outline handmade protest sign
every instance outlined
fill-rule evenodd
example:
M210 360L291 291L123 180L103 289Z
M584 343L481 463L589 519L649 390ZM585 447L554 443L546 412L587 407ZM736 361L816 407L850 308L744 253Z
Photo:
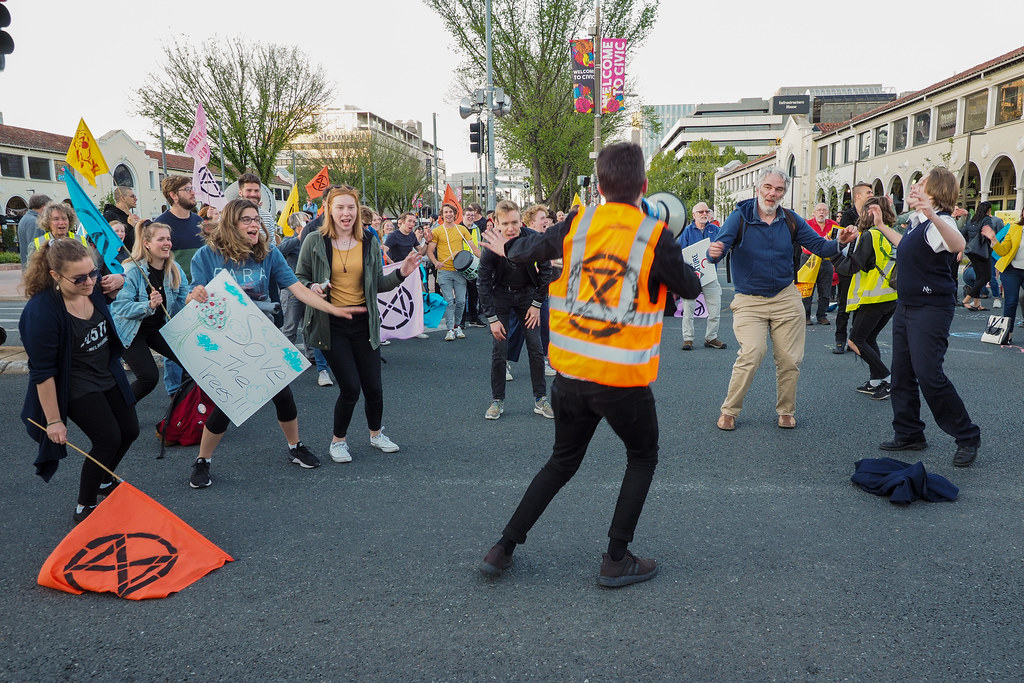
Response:
M718 280L716 266L707 259L707 251L710 244L710 239L705 239L682 249L684 261L699 273L701 286Z
M161 333L181 363L199 385L236 426L241 424L308 367L309 363L272 322L250 299L227 270L221 270L207 286L208 300L203 305L193 300L161 329Z

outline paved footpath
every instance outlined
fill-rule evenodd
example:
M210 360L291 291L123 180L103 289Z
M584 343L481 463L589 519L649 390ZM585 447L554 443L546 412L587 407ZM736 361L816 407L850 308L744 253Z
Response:
M289 465L270 406L227 434L213 460L211 489L192 491L185 482L196 448L175 448L158 461L152 428L166 404L156 392L138 405L142 433L120 473L238 559L168 599L132 603L107 595L71 596L36 585L37 569L68 529L77 486L78 456L69 456L49 485L32 473L33 445L17 420L27 376L0 375L0 457L7 467L0 502L0 680L496 680L613 681L641 678L657 681L1020 680L1024 678L1024 540L1019 387L1024 386L1024 348L981 345L982 315L960 310L945 365L983 431L982 452L973 468L952 467L953 443L928 420L929 450L908 455L962 488L959 502L896 507L849 484L855 459L885 455L875 446L890 435L890 407L853 391L868 375L856 357L831 355L832 327L810 327L795 431L775 428L773 371L770 357L757 376L735 433L714 428L736 349L727 312L722 332L731 349L681 352L678 322L666 326L660 379L655 386L661 429L660 465L632 548L659 559L662 572L650 582L615 591L598 588L596 577L624 461L621 444L602 424L578 475L551 505L503 578L489 581L476 569L551 447L553 423L533 413L524 362L515 368L502 419L487 422L489 347L487 330L470 330L466 341L410 340L384 348L385 425L402 451L388 456L370 449L360 407L350 429L354 462L340 466L325 458L336 388L319 388L311 371L294 382L303 439L327 461L316 471Z

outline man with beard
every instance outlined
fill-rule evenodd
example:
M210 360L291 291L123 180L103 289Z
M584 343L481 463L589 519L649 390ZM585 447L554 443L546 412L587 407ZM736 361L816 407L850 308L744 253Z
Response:
M717 426L724 431L733 430L745 396L767 351L767 334L771 335L774 356L777 368L777 401L778 427L794 429L797 379L804 352L805 330L802 299L794 281L799 265L800 245L823 257L837 256L841 244L847 244L857 237L855 226L840 232L837 241L826 241L800 217L779 205L791 181L787 173L776 167L769 167L759 172L755 186L757 197L739 203L707 250L710 261L716 263L732 250L732 269L736 292L731 307L734 314L734 333L740 347Z
M238 179L239 196L253 202L258 208L259 215L263 224L261 228L267 238L267 245L272 248L277 245L276 232L276 223L270 213L263 205L262 182L255 173L244 173Z
M822 259L816 280L814 290L803 300L805 312L805 324L812 325L811 309L813 294L816 289L818 297L816 316L817 323L821 325L830 325L827 315L834 270L831 260ZM807 223L820 235L826 239L832 239L839 226L829 218L829 207L824 203L820 203L815 206L812 217ZM801 266L810 257L811 253L804 248Z
M140 216L130 212L137 206L137 197L133 189L127 186L116 186L113 191L114 204L106 204L103 211L104 218L109 222L118 221L129 227L123 240L129 254L134 244L134 230L136 225L140 220Z

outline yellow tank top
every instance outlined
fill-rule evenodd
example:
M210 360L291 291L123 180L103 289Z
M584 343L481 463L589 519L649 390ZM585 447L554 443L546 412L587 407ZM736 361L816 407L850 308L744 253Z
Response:
M358 306L366 303L363 285L362 242L355 242L349 250L341 250L332 247L331 293L330 298L331 303L337 306Z

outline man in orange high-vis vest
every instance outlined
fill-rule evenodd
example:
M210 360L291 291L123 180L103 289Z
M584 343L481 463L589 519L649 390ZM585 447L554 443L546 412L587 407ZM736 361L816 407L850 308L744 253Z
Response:
M597 158L598 188L608 204L570 213L566 220L542 233L527 234L510 241L493 229L486 232L484 247L516 264L564 259L562 275L549 286L550 326L549 362L557 372L550 393L555 423L555 441L551 458L534 478L496 545L484 556L482 572L496 577L511 565L513 548L521 543L556 494L578 470L597 426L604 418L626 445L627 465L609 532L608 552L604 555L597 582L604 587L618 587L650 579L658 572L655 560L636 557L628 550L657 465L659 432L653 393L648 385L656 379L667 288L690 300L701 294L699 278L684 261L675 239L663 223L645 215L638 209L647 186L642 149L632 143L618 143L605 148Z

